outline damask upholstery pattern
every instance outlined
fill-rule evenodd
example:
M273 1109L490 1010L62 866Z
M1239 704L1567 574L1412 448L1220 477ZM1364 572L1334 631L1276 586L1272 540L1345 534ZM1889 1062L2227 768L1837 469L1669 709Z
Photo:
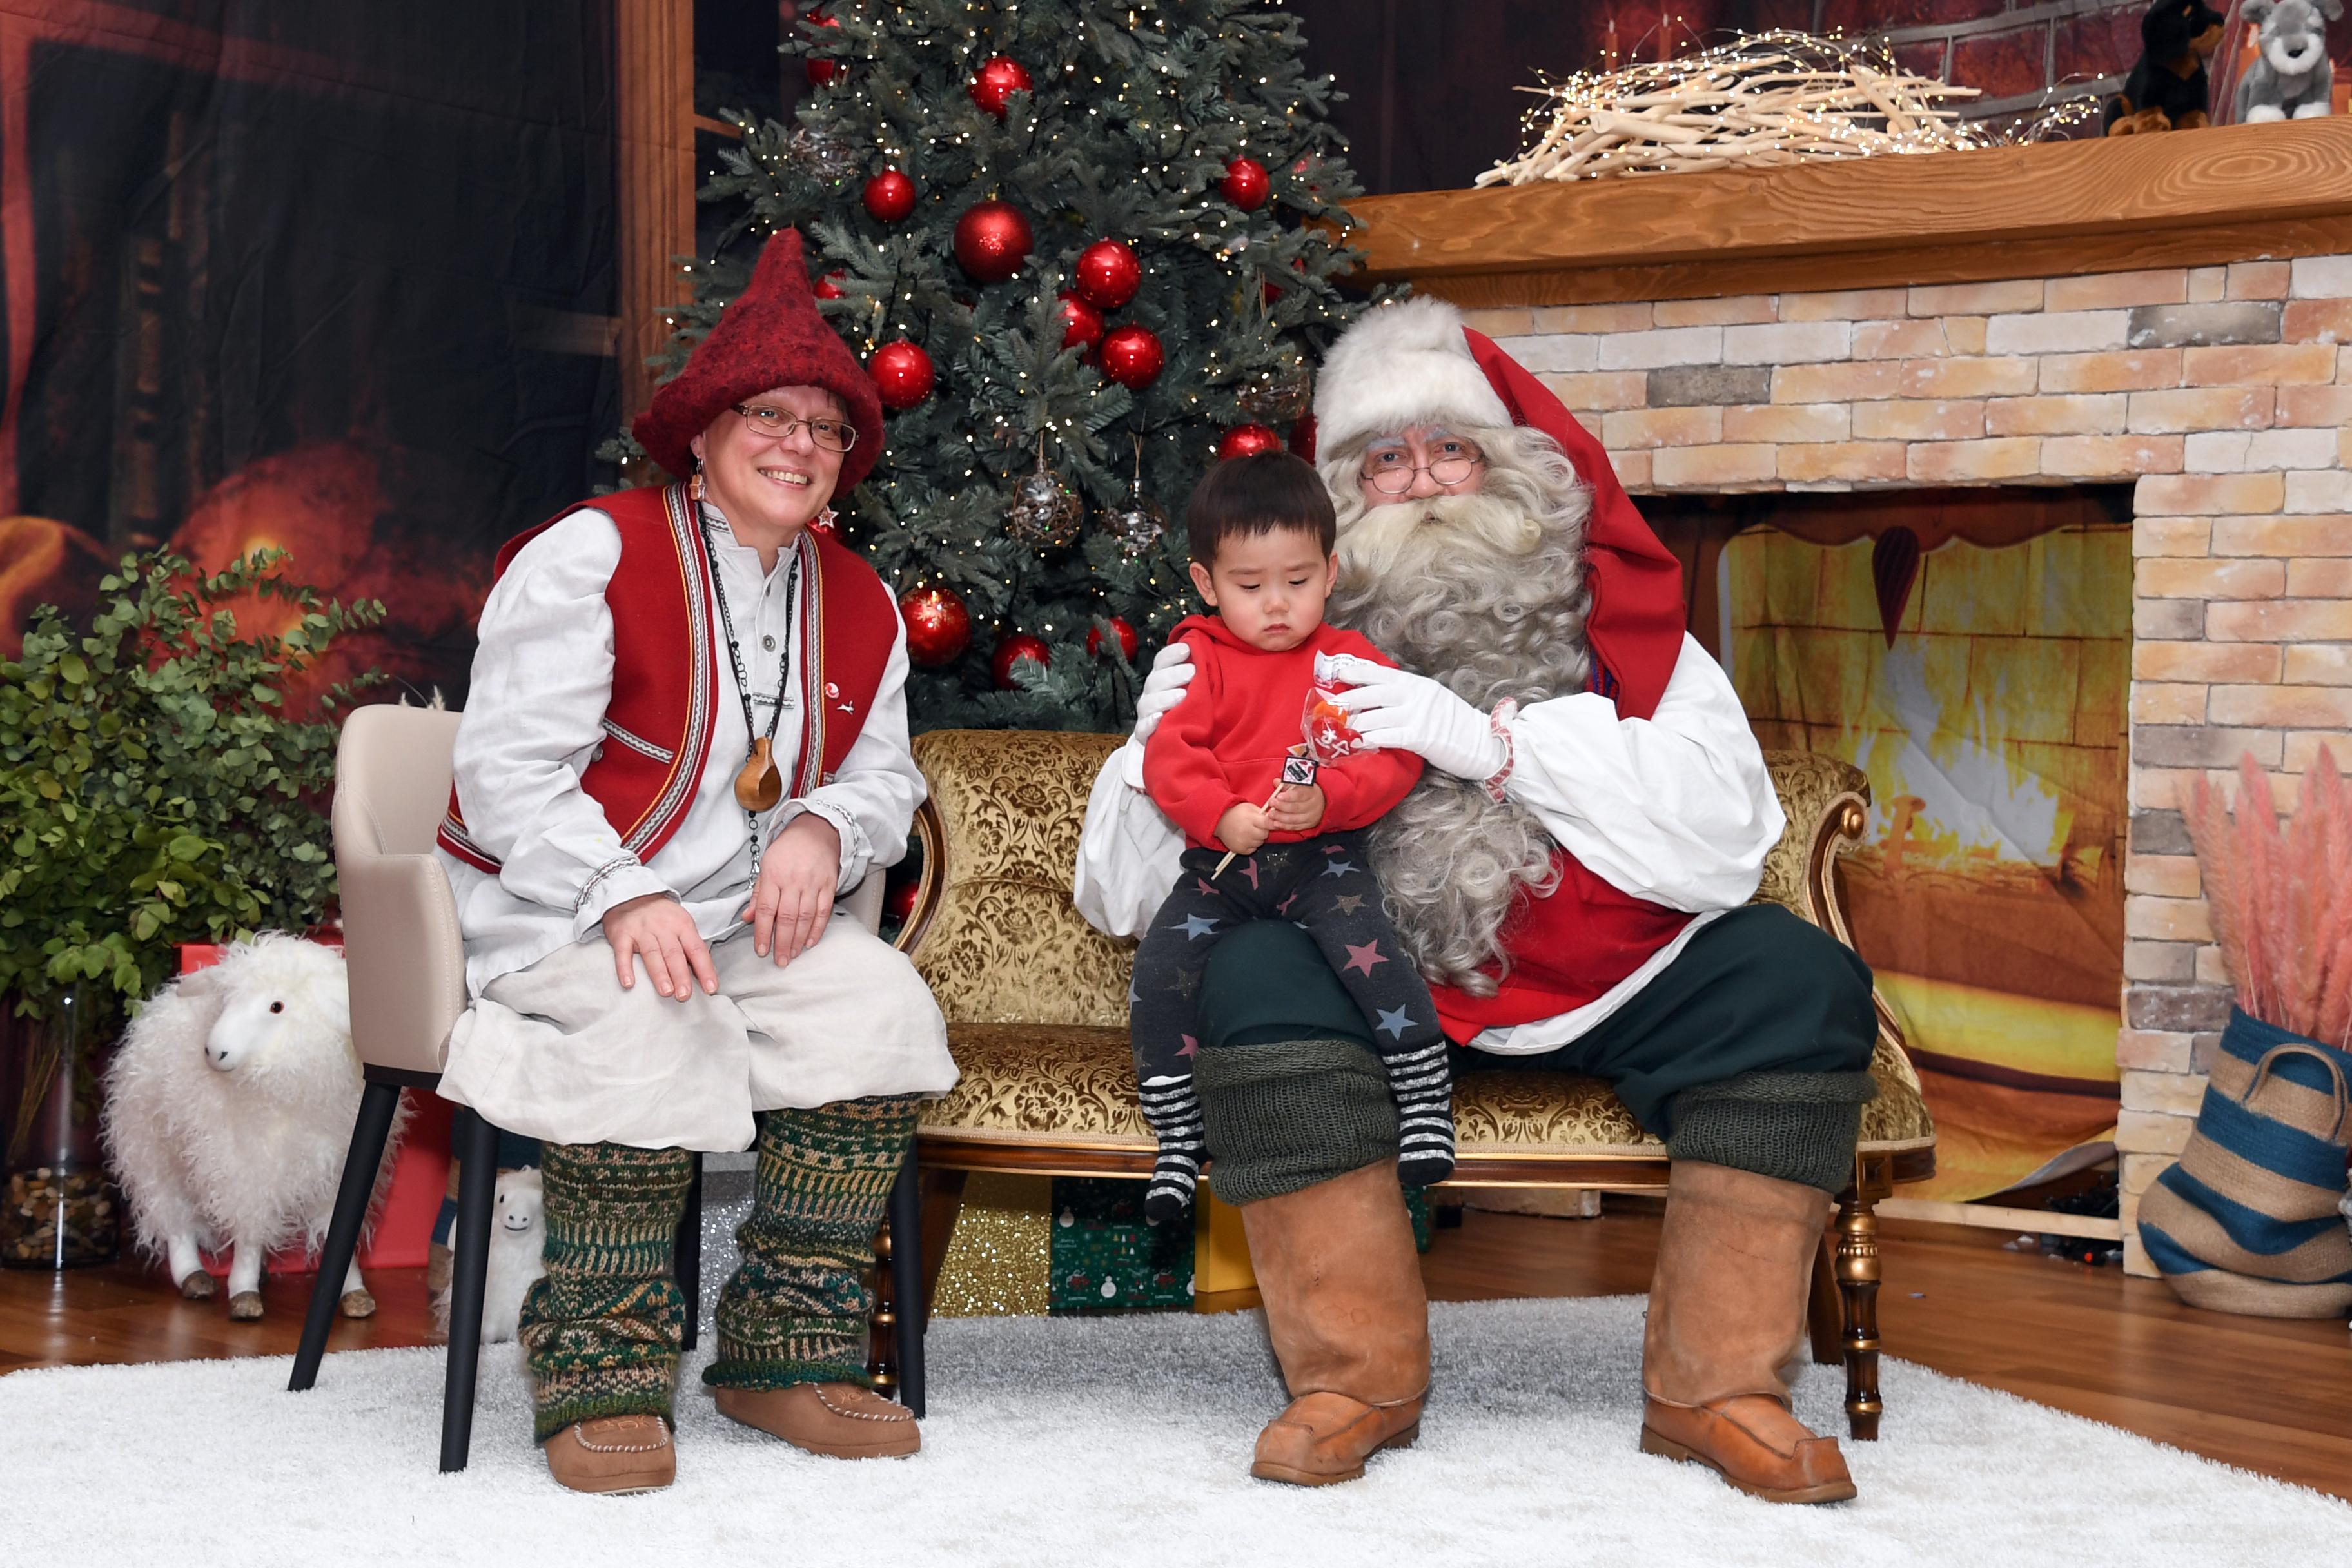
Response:
M926 1108L924 1130L977 1140L1146 1153L1153 1144L1137 1106L1125 1013L1132 946L1096 933L1077 914L1068 896L1087 800L1097 773L1121 737L1033 731L931 731L915 740L915 758L929 780L946 848L936 908L911 956L940 1001L961 1079L953 1092ZM1657 1156L1664 1152L1601 1080L1502 1069L1461 1076L1454 1105L1462 1153ZM1757 901L1779 902L1811 919L1804 872L1830 801L1849 791L1867 797L1867 781L1850 764L1811 753L1766 752L1790 825L1768 858ZM1935 1132L1916 1077L1895 1038L1883 1028L1872 1068L1881 1094L1863 1110L1864 1152L1931 1147Z
M1086 924L1072 904L1070 891L1088 795L1102 763L1123 737L1042 731L936 731L916 737L912 752L928 782L948 847L939 902L912 957L950 1023L1016 1023L1126 1028L1132 944L1108 938Z
M1788 822L1780 838L1767 856L1759 886L1750 903L1778 903L1809 919L1813 918L1806 886L1807 859L1830 802L1842 794L1852 793L1870 801L1869 781L1860 769L1833 757L1810 752L1768 750L1763 753Z

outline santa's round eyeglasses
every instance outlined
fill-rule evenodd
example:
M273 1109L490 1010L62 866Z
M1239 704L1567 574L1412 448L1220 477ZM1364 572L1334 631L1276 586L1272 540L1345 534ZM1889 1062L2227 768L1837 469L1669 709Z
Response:
M1426 464L1413 465L1405 460L1407 454L1402 447L1383 447L1366 454L1360 476L1379 492L1387 495L1402 495L1412 489L1416 475L1425 471L1435 484L1447 488L1465 482L1486 461L1482 454L1465 443L1447 442L1439 455Z

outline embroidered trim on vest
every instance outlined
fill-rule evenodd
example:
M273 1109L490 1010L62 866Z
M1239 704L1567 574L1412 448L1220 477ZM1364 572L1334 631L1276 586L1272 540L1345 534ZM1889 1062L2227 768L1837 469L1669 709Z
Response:
M444 845L478 869L495 875L501 869L501 862L472 838L453 803L439 828L438 835Z
M824 769L827 691L824 665L824 585L821 554L813 534L803 530L797 542L803 578L807 589L801 624L800 678L803 720L799 759L794 770L793 797L803 797L819 786Z
M677 760L677 752L644 739L625 729L607 718L602 721L602 727L612 739L627 748L665 765L674 764Z
M709 575L713 568L686 485L667 486L663 494L665 512L679 558L690 644L689 706L686 732L689 751L707 753L708 739L714 721L711 668L715 658L712 600ZM624 836L623 845L633 856L640 853L687 811L699 781L683 764L683 756L670 759L671 773L651 807Z

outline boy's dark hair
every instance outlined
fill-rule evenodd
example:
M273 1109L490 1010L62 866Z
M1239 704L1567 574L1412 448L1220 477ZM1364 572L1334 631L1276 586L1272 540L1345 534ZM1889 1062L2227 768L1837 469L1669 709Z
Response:
M1220 544L1228 538L1257 536L1281 530L1313 530L1327 557L1336 547L1336 516L1330 495L1312 465L1287 452L1266 452L1216 462L1195 488L1186 506L1184 519L1192 561L1212 566Z

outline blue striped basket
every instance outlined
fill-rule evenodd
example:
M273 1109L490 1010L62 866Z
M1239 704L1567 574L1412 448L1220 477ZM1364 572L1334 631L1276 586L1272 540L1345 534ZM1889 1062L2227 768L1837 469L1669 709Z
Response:
M2337 1208L2347 1187L2347 1102L2352 1102L2352 1055L2234 1011L2212 1067L2194 1131L2177 1163L2159 1177L2140 1201L2137 1226L2150 1258L2184 1301L2195 1306L2252 1315L2307 1318L2343 1316L2352 1306L2352 1232Z

